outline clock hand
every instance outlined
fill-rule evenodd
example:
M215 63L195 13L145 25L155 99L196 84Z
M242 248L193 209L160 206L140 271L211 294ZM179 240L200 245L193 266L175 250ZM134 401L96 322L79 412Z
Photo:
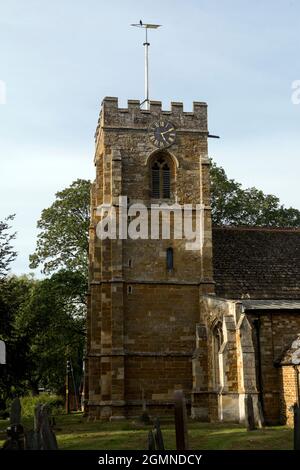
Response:
M172 132L174 129L175 128L171 128L171 129L166 130L168 131L161 132L161 135Z

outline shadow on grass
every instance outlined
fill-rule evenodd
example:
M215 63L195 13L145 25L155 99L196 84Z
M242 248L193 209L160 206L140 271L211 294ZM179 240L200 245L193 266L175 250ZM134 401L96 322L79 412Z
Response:
M138 422L129 420L117 422L88 421L80 412L69 415L59 415L55 417L56 423L55 427L59 448L65 450L146 450L148 433L151 427ZM292 449L293 432L291 428L280 426L261 429L249 432L243 427L237 424L205 423L190 421L188 426L189 430L189 448L195 450L281 450ZM161 419L161 426L165 444L165 448L171 450L175 449L175 431L173 419ZM1 439L5 438L4 431L8 425L8 421L0 421L0 427ZM25 419L24 424L27 429L33 428L33 420Z

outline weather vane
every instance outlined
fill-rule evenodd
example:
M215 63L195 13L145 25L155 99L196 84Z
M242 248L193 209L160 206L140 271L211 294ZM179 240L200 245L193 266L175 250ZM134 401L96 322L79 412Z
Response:
M141 19L138 24L131 24L131 26L135 27L144 28L145 30L145 41L143 44L145 48L145 98L141 105L145 105L144 109L148 110L150 109L149 90L149 77L148 56L148 49L150 45L148 41L148 29L156 29L160 27L162 25L143 23Z

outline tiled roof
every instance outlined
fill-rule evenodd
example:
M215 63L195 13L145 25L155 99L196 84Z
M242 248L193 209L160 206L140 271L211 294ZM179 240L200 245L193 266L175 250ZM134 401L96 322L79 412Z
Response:
M279 361L276 361L281 365L299 365L300 363L300 335L297 335L297 336L292 342L289 348L284 352Z
M213 255L214 277L216 284L216 294L222 297L234 299L263 299L300 300L300 229L283 229L231 227L213 228Z
M241 301L246 310L300 310L300 300L296 301L292 300L247 300L243 299Z

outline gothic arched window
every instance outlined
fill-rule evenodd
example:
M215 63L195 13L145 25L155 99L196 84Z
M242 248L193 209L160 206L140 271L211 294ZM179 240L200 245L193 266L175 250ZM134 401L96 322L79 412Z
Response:
M152 198L161 199L169 199L171 196L171 170L170 165L168 159L161 155L152 162L151 169L151 194Z

